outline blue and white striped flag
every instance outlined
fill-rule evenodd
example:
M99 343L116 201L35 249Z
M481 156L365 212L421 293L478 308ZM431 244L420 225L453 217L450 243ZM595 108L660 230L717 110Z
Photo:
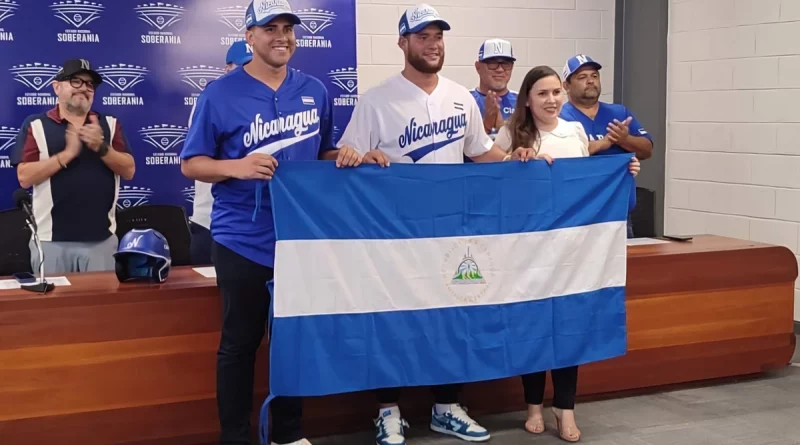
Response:
M367 165L354 169L337 169L332 162L282 162L270 186L277 239L270 355L270 391L274 396L315 396L381 388L483 381L592 362L622 355L626 350L625 284L626 280L626 224L633 178L628 172L629 155L556 160L551 167L542 162L452 165L393 165L385 169Z

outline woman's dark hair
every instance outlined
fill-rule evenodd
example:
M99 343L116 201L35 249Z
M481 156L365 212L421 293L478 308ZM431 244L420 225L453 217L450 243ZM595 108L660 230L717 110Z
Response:
M556 71L547 66L538 66L531 69L526 75L519 90L515 108L508 124L508 128L511 136L512 145L510 150L512 151L519 147L537 148L535 146L539 138L539 132L537 128L531 112L528 106L528 97L531 90L535 83L541 79L552 76L557 77L560 82L560 77Z

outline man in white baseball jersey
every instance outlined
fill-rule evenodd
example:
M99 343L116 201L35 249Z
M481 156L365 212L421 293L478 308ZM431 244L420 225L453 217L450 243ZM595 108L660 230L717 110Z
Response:
M362 96L339 143L339 149L353 148L363 155L362 163L375 163L385 167L392 162L407 163L463 163L465 155L476 162L496 162L512 159L526 161L534 155L532 149L519 148L508 156L496 146L484 130L481 114L474 99L466 88L438 75L444 61L443 30L450 30L450 25L442 19L434 8L422 4L408 9L400 19L398 44L405 54L405 66L402 72L391 77ZM470 418L458 403L459 385L443 385L432 388L435 399L430 428L435 431L473 442L482 442L491 438L487 430ZM380 409L376 421L376 445L405 445L403 426L407 426L398 409L399 388L377 390Z

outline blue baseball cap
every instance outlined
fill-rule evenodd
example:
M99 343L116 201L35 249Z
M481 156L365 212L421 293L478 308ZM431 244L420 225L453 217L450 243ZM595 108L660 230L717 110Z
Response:
M408 8L401 17L399 23L399 35L403 36L410 33L415 33L419 32L430 24L436 23L440 26L442 30L446 31L451 29L450 25L441 17L436 9L426 4L420 4L413 7Z
M257 0L250 3L246 11L245 18L246 28L249 29L254 26L264 26L276 18L282 16L286 17L292 24L299 25L301 22L300 18L294 14L287 0Z
M502 39L489 39L484 41L479 50L478 59L481 62L488 59L495 58L504 58L513 61L517 61L513 54L513 49L511 43Z
M244 65L252 60L252 48L244 41L237 41L232 44L227 52L226 59L226 64L235 64L238 66Z
M588 65L600 70L602 66L589 57L585 55L579 54L568 59L563 69L562 76L564 80L568 80L568 78L578 70L584 66Z

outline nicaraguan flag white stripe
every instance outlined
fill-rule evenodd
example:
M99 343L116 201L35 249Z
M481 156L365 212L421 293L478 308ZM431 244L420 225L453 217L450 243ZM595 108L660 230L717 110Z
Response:
M270 358L270 391L275 396L312 396L388 387L430 385L488 380L602 360L624 354L627 346L625 312L626 224L633 178L627 171L630 155L557 160L550 167L543 162L451 165L420 165L364 166L354 169L337 169L332 162L283 162L270 184L277 239Z
M366 313L514 303L558 297L625 285L626 271L626 221L617 221L548 231L469 237L426 238L399 240L299 240L279 243L275 251L280 263L274 286L277 293L292 296L275 302L274 317L285 317ZM529 255L546 250L547 255ZM307 275L309 270L315 271L312 278Z

